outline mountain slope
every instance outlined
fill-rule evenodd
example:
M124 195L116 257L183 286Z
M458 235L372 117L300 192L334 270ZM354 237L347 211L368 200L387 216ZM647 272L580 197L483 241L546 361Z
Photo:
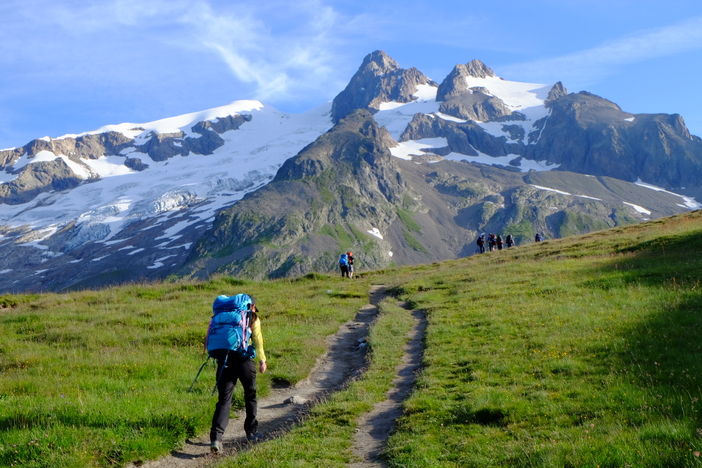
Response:
M126 124L106 127L95 132L49 140L37 140L22 148L3 152L6 169L4 188L35 173L47 174L44 185L18 192L21 203L0 205L0 250L4 253L0 269L0 290L60 289L73 285L87 286L149 278L163 278L180 266L197 238L212 222L216 211L271 181L282 163L331 127L328 105L297 115L286 114L256 101L240 101L217 109L144 124ZM220 143L201 154L194 151L194 141L203 138ZM71 182L57 188L57 179Z
M473 254L475 237L483 231L513 233L521 243L530 241L536 231L556 238L700 208L696 200L673 193L683 184L688 192L702 191L702 140L689 134L679 115L630 115L611 102L587 93L569 94L561 82L549 85L505 81L479 60L457 65L439 85L414 68L406 70L380 50L368 55L343 91L330 103L302 114L286 114L258 101L238 101L228 106L144 124L124 123L81 134L35 140L23 147L0 151L0 291L57 290L179 275L205 276L217 272L262 278L295 275L315 271L334 271L339 252L352 249L363 268L440 260Z
M596 178L573 173L533 172L526 175L494 167L445 161L429 165L420 165L390 156L388 145L395 143L367 111L356 111L340 121L326 134L285 163L271 183L219 213L212 229L202 236L182 273L199 279L217 273L261 279L300 275L314 271L334 271L339 252L352 250L361 269L386 267L391 264L412 264L470 255L476 251L475 239L481 231L513 233L519 243L530 242L536 232L546 233L548 237L558 237L607 228L685 211L676 204L684 200L673 193L662 194L645 187L609 178ZM646 202L650 210L630 202L622 203L622 199ZM560 190L553 186L577 189L576 194Z

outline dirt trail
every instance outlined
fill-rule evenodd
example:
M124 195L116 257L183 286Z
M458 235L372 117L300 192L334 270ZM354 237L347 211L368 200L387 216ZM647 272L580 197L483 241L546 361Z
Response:
M415 323L409 334L409 341L405 346L401 364L396 369L396 377L393 381L391 388L386 395L386 400L375 405L373 410L362 417L359 423L359 429L355 436L352 452L362 460L348 466L351 468L381 468L386 466L378 457L384 446L396 420L402 415L401 403L408 397L414 386L417 374L421 366L422 350L422 343L426 328L426 320L422 311L412 311ZM406 304L399 304L406 308Z
M288 388L275 388L267 398L258 398L258 409L259 432L267 438L277 437L300 419L309 406L305 404L300 405L288 402L293 398L313 403L331 392L341 389L349 380L360 376L366 365L366 348L358 346L360 340L366 337L371 324L379 312L376 306L386 295L386 288L382 286L372 286L369 293L371 303L362 307L353 319L341 325L337 334L327 337L327 352L320 357L307 378ZM197 438L187 440L184 446L163 458L138 465L147 468L202 468L209 467L223 456L232 455L247 445L243 425L243 410L230 420L222 441L224 448L223 455L214 455L210 453L209 433ZM398 390L389 393L388 398L393 401L383 410L380 403L363 422L357 439L355 452L364 463L373 462L399 413L399 404L410 389L414 380L414 364L409 368L404 364L400 367L402 374L394 382ZM414 362L421 351L417 348L409 360ZM371 464L355 464L354 467L383 466ZM410 373L412 378L408 380L406 373ZM213 411L215 402L213 397L212 402ZM377 410L383 413L374 415ZM371 450L363 449L367 445ZM135 464L127 468L136 468Z

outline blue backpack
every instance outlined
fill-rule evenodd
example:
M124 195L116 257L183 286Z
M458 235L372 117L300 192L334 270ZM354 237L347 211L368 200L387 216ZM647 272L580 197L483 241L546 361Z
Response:
M234 296L219 295L213 303L213 315L210 324L207 346L208 353L218 349L226 349L241 357L255 358L255 348L248 344L251 337L250 320L250 307L253 302L250 296L243 294L238 294Z
M347 266L349 265L348 261L348 257L346 253L345 253L340 256L339 265L342 266Z

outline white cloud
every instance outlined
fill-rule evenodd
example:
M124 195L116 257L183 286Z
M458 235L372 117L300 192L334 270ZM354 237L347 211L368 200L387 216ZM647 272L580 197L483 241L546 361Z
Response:
M339 77L337 64L341 56L340 50L344 30L348 31L352 18L342 21L341 14L321 0L305 0L294 2L270 1L257 4L217 0L110 0L98 2L71 0L58 3L46 0L29 0L26 4L9 0L11 4L0 8L9 14L6 20L0 19L0 62L6 65L31 62L45 70L51 69L54 76L70 77L73 72L84 80L105 72L108 60L138 64L142 73L158 51L177 56L177 50L210 53L228 68L236 80L255 87L249 94L263 100L284 100L323 90L338 91L349 77ZM140 76L126 70L109 70L115 80L132 81ZM12 27L17 34L11 34L5 26ZM207 69L202 74L206 80Z
M272 24L261 19L264 15L270 20L270 11L248 7L237 7L224 14L220 11L215 12L207 3L202 3L184 20L193 27L201 44L217 53L239 80L257 85L256 97L264 100L292 97L298 92L327 86L335 70L334 38L339 16L334 9L317 1L287 3L278 5L291 20L292 25Z

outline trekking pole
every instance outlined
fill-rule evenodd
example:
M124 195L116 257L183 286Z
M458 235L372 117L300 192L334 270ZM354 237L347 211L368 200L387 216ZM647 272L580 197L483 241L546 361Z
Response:
M212 391L211 396L214 396L216 389L217 391L218 383L226 366L228 358L229 350L227 350L223 364L218 374L214 387Z
M190 387L187 392L190 394L195 384L198 379L200 374L208 362L209 362L210 356L208 356L206 360L202 365L197 373L197 374Z

